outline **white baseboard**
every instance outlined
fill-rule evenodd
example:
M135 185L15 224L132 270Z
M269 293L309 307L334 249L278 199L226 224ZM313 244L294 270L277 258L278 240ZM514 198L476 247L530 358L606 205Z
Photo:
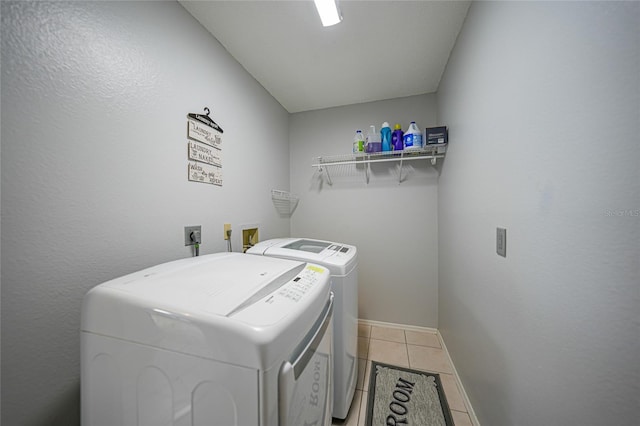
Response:
M480 424L469 400L467 394L461 381L459 375L451 358L443 338L437 328L391 323L383 322L363 319L359 319L357 323L364 325L376 326L408 330L426 332L436 334L443 350L453 370L453 374L469 416L471 421L474 426L480 426Z
M410 325L391 323L363 319L359 319L358 322L359 324L366 325L377 326L390 328L403 329L417 331L429 332L430 333L437 334L438 330L434 328L425 327L421 326Z
M449 353L443 338L438 330L437 334L442 348L453 370L454 376L464 403L468 414L471 421L472 425L476 426L480 426L480 423L470 402L461 380Z

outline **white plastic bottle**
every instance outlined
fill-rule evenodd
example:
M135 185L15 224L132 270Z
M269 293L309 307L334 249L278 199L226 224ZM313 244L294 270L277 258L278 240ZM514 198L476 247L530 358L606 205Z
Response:
M404 150L418 149L422 149L423 147L422 133L419 129L415 122L416 121L412 121L408 129L404 134Z
M379 152L382 150L381 143L380 134L375 131L375 126L371 125L367 137L367 141L365 151L368 153Z
M365 152L364 151L364 146L365 140L364 135L363 135L361 130L357 130L354 138L353 147L353 153Z

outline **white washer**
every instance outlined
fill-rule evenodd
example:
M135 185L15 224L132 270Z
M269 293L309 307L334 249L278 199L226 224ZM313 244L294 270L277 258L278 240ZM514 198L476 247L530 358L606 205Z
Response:
M332 324L333 296L330 292L330 273L326 268L308 263L231 253L221 253L166 263L104 283L89 291L83 301L81 328L81 416L83 426L141 425L158 426L216 425L225 426L331 424L332 380Z
M247 253L316 263L329 269L331 273L332 291L335 296L334 323L334 388L333 417L345 419L348 413L356 387L358 366L357 361L357 329L358 305L357 250L355 246L334 242L301 238L280 238L260 242L253 246Z

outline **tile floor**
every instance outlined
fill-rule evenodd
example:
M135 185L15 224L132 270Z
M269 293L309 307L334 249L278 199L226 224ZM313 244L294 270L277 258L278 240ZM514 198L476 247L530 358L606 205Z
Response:
M333 420L333 425L342 426L361 426L365 423L371 360L422 370L439 373L454 422L456 426L473 426L455 380L452 368L442 348L436 334L423 331L418 331L364 324L359 324L358 350L359 364L358 381L353 401L347 418L343 421Z

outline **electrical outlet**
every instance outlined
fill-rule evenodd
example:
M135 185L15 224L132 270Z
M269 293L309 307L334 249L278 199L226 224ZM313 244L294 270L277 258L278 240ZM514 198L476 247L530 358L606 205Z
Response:
M229 236L228 231L231 231L231 224L226 223L225 225L224 223L224 231L223 229L224 234L223 236L224 240L229 240Z
M201 231L201 227L202 226L199 225L195 226L184 226L185 246L195 245L193 240L192 242L191 235L192 232L197 232L200 236L200 240L202 237Z
M497 254L503 257L506 257L506 229L504 228L497 228L496 250Z

